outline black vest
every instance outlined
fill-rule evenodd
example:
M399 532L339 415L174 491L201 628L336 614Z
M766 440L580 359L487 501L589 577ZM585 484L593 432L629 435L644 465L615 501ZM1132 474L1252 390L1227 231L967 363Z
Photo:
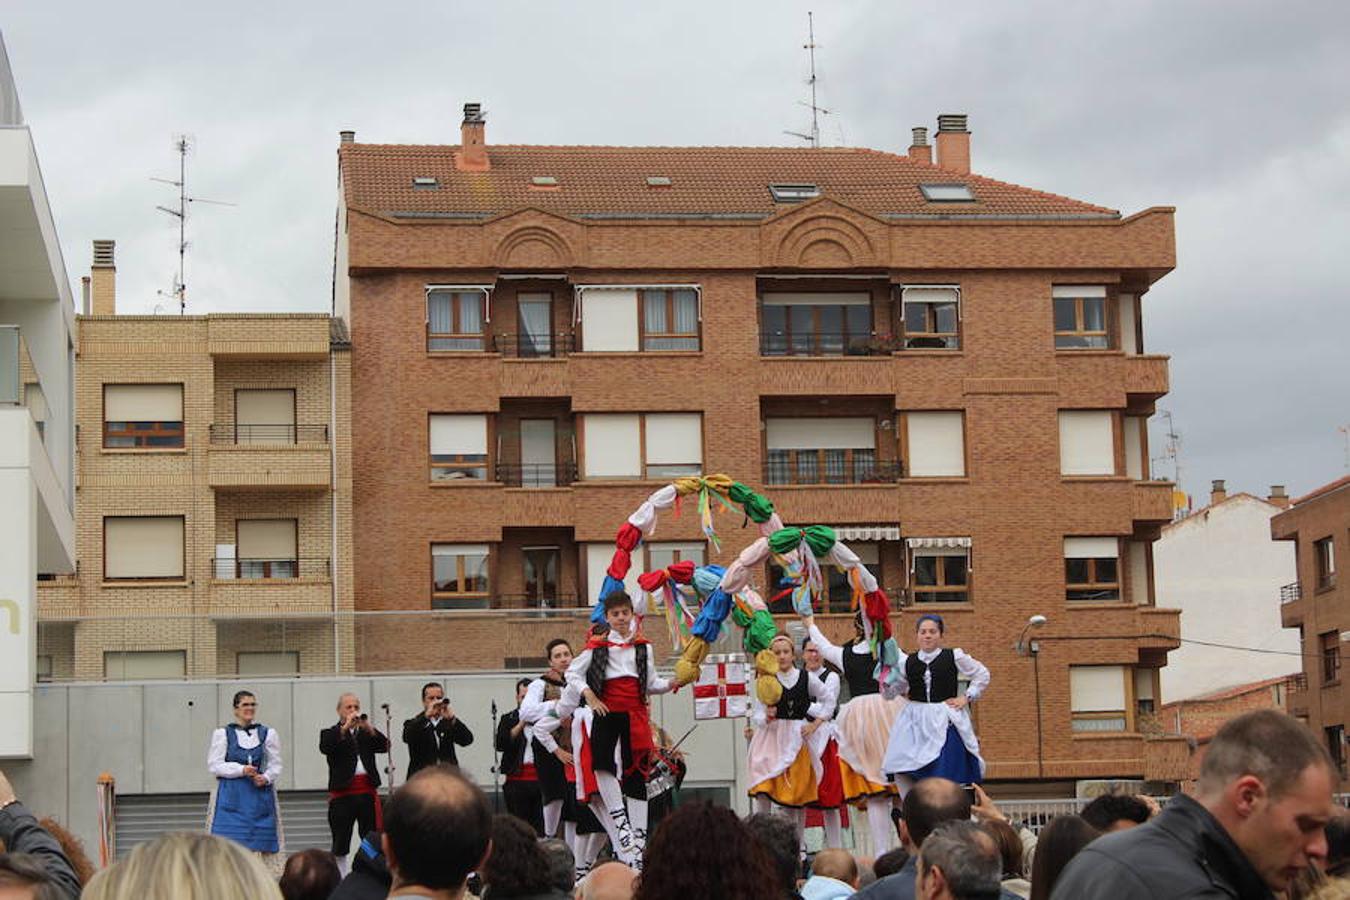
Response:
M931 663L925 664L916 653L909 655L905 663L905 676L909 686L908 699L919 702L939 703L958 696L958 672L953 651L948 648L943 648ZM931 684L926 691L924 673L931 672Z
M851 641L843 645L843 667L844 675L851 697L856 697L880 692L874 673L876 662L875 657L870 653L855 653L853 648L857 641Z
M776 715L778 719L805 719L811 702L808 687L809 674L804 671L799 670L799 675L796 685L791 688L784 686L780 701L776 705Z

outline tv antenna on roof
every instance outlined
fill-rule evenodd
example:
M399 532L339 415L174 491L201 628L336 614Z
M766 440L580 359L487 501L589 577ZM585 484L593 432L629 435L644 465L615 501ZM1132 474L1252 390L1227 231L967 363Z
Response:
M193 139L184 133L174 138L174 147L180 158L180 172L177 180L161 178L151 176L151 180L174 186L180 190L176 209L158 204L155 208L178 219L179 231L178 251L179 261L178 271L171 291L158 291L159 295L177 299L181 315L185 314L186 298L185 271L185 258L188 245L185 234L189 203L203 203L226 206L236 206L234 203L189 196L186 189L186 157L193 145Z
M817 105L817 78L815 66L814 51L819 45L814 42L813 13L808 10L808 43L802 47L808 50L810 65L810 75L808 81L811 97L810 102L798 101L799 105L807 106L811 110L812 118L810 134L788 130L783 133L799 138L810 143L812 149L819 148L820 142L819 115L830 115L830 111Z

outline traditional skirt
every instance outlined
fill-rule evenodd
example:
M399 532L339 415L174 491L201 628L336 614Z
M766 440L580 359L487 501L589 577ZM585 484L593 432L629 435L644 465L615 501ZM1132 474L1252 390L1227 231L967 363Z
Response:
M908 701L902 698L887 699L878 693L854 697L842 706L835 722L844 798L850 802L870 796L895 793L895 788L885 778L882 765L894 724Z
M802 736L803 720L771 720L755 731L750 744L748 777L753 786L749 790L750 796L765 795L781 806L800 807L816 802L818 781L815 767L820 764L814 759Z
M884 761L887 776L905 775L917 781L929 777L943 777L961 783L975 783L983 781L985 764L981 757L968 710L952 708L945 703L909 702L902 711L891 734Z

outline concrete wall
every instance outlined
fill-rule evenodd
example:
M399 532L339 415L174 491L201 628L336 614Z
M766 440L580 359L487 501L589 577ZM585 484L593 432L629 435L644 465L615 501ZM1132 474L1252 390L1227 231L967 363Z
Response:
M213 784L205 765L211 730L231 720L231 700L235 691L246 687L260 698L259 721L279 731L285 763L279 789L326 789L327 767L318 749L318 731L334 722L338 694L355 691L383 731L382 702L391 704L397 783L402 783L408 759L400 739L402 721L420 711L420 687L430 679L444 682L452 707L474 733L475 743L459 752L460 765L481 785L491 788L493 777L491 701L496 700L501 715L514 707L516 673L404 677L196 682L39 685L36 692L34 759L3 766L22 800L39 815L54 815L93 848L97 846L96 778L104 771L115 776L118 794L148 794L208 791ZM680 748L688 753L689 773L685 784L731 786L733 800L747 812L743 720L702 721ZM677 695L652 698L653 720L678 739L694 723L692 696L687 688Z
M1300 671L1298 632L1281 628L1279 588L1297 579L1293 547L1270 540L1270 519L1281 509L1250 495L1236 495L1165 528L1153 548L1157 604L1181 609L1182 647L1169 655L1168 665L1162 670L1162 701L1191 698L1217 689ZM1227 644L1276 652L1253 652L1202 646L1185 640Z

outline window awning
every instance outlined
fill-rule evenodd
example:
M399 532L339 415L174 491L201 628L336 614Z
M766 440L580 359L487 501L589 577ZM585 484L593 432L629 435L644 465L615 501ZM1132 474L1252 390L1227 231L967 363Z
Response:
M857 541L897 541L901 539L899 526L893 525L837 525L830 527L835 531L837 539L844 542Z
M967 537L912 537L906 539L907 546L911 549L969 549L971 545L971 538Z
M483 296L483 310L484 322L491 322L491 305L490 298L496 284L426 284L425 289L428 298L433 291L464 292L481 292Z

